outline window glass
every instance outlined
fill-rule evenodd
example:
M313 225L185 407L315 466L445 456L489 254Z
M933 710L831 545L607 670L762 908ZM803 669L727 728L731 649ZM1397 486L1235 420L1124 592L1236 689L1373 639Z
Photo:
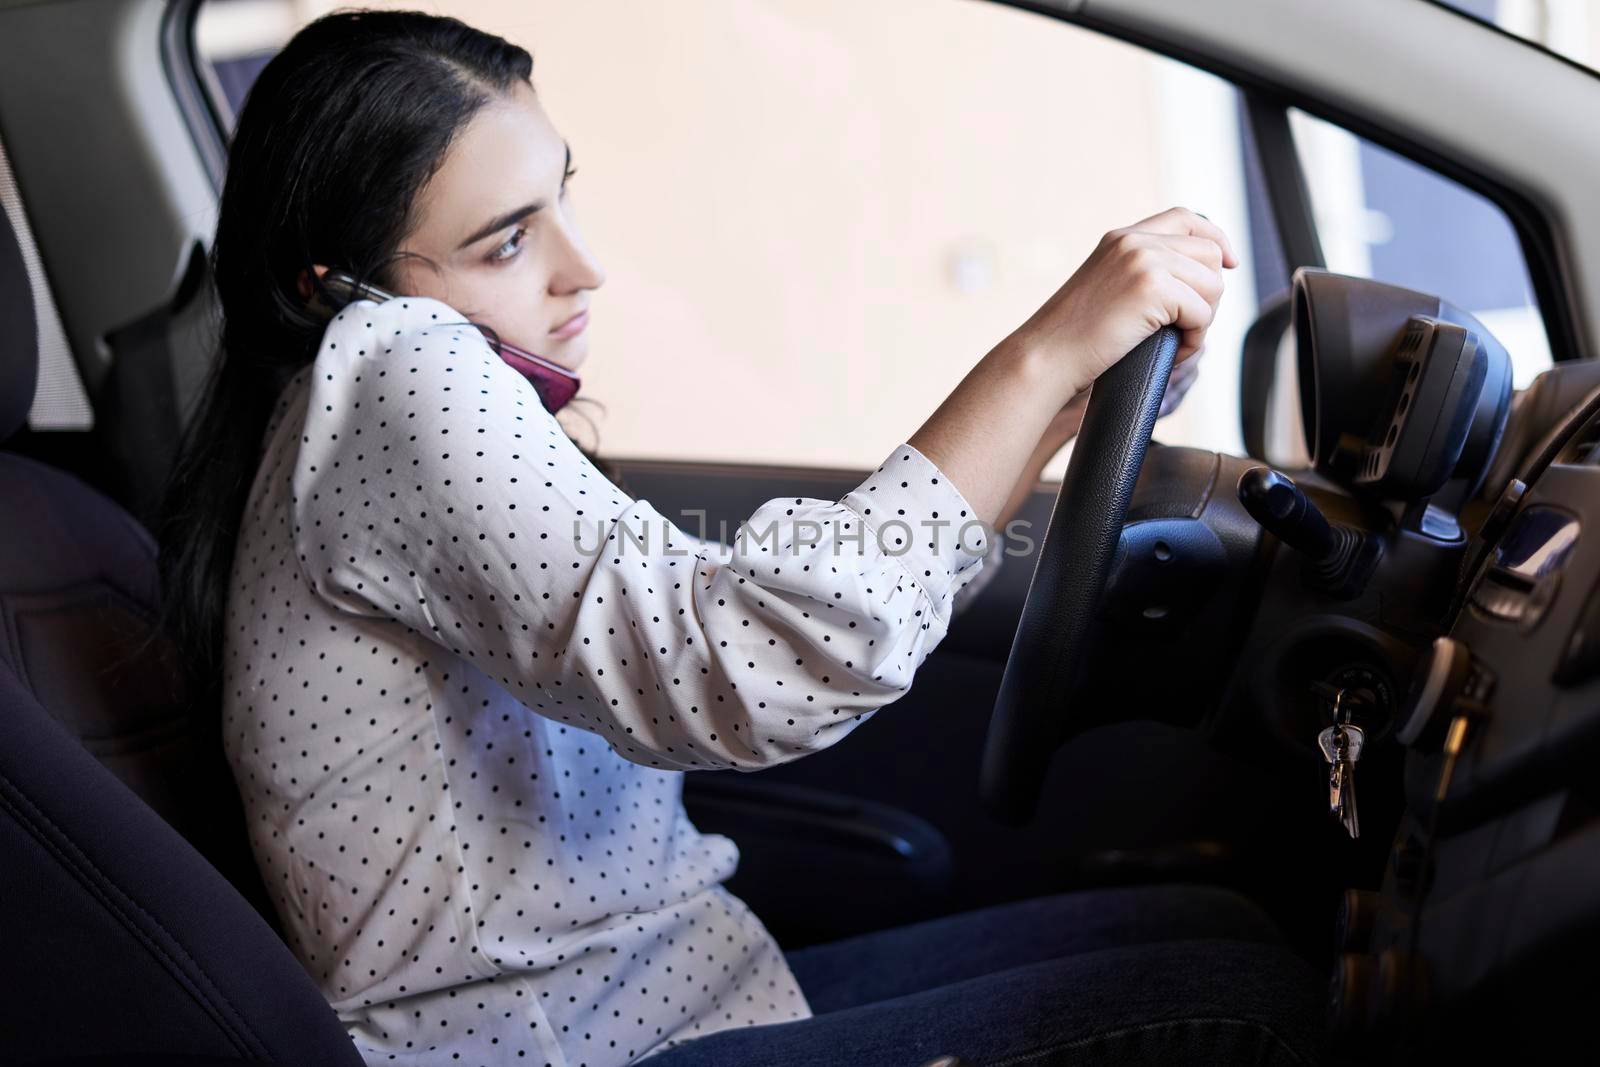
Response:
M212 80L207 87L230 126L242 103L246 92L268 59L307 21L319 12L302 0L206 0L199 9L195 30L197 52L209 69Z
M1520 389L1551 364L1552 354L1518 239L1506 215L1492 202L1430 170L1303 112L1291 111L1291 127L1305 173L1327 266L1332 270L1375 279L1437 295L1476 315L1506 347L1512 359L1515 385Z
M1447 6L1486 22L1592 69L1600 70L1600 0L1440 0Z
M599 447L612 456L866 467L915 430L980 357L1035 310L1085 258L1103 232L1181 202L1218 221L1242 251L1250 247L1239 141L1237 92L1226 82L1103 36L1009 7L963 0L718 0L456 0L448 13L530 48L536 87L574 152L573 194L590 245L609 275L595 299L584 393L600 400ZM1256 312L1250 267L1234 271L1201 374L1182 408L1157 426L1158 439L1238 452L1238 342ZM235 104L269 51L332 3L213 0L200 26L202 51Z

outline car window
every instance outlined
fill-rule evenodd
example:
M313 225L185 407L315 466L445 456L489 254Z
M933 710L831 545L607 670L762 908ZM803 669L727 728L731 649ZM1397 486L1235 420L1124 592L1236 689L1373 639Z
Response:
M1494 25L1507 32L1589 68L1600 71L1600 0L1437 0L1442 4L1466 15Z
M1303 112L1292 111L1289 120L1312 200L1313 211L1328 269L1371 278L1440 296L1477 316L1505 345L1513 361L1514 383L1519 389L1552 363L1552 355L1519 240L1505 213L1492 202L1433 171Z
M1235 90L1229 83L1146 51L1042 16L969 0L604 0L506 3L457 0L448 13L530 48L535 85L574 151L574 192L587 238L609 277L597 295L583 390L606 407L596 418L601 451L623 457L767 462L863 468L916 429L975 362L1038 307L1089 253L1103 232L1179 203L1205 212L1249 248ZM1202 373L1183 406L1156 428L1158 439L1238 452L1238 340L1256 313L1249 268L1234 271ZM334 5L221 0L203 8L198 44L236 105L263 59L305 20Z

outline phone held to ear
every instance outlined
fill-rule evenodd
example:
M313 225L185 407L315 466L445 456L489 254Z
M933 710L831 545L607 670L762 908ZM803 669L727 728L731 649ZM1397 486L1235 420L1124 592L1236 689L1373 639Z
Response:
M510 366L532 382L544 406L553 414L565 405L579 392L580 378L570 370L542 357L495 337L489 328L476 323L471 323L482 331L491 348ZM394 295L370 283L362 284L344 271L329 271L320 278L324 288L346 302L358 299L367 299L380 302L393 299ZM321 299L320 293L314 292L307 303L307 308L325 320L331 319L337 311Z

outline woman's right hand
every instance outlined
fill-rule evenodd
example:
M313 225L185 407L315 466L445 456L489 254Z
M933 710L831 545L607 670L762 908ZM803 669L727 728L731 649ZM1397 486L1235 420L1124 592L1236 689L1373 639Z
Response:
M1065 405L1088 388L1099 375L1164 325L1175 324L1183 332L1178 359L1187 359L1199 349L1222 294L1222 270L1238 265L1230 243L1219 228L1192 211L1176 208L1107 234L1080 268L1030 318L981 359L908 442L945 473L983 521L992 527L1004 515L1017 483L1026 475L1030 486L1038 471L1031 467L1040 440Z
M1103 372L1161 327L1173 323L1183 332L1177 360L1181 361L1199 351L1223 291L1222 269L1236 267L1238 261L1224 232L1203 216L1183 208L1172 208L1125 228L1109 231L1078 270L1008 339L1060 374L1063 404L1086 388Z

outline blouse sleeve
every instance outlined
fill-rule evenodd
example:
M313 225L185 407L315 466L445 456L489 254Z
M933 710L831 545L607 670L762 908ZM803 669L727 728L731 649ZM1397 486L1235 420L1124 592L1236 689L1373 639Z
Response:
M722 563L730 561L733 550L726 542L715 538L702 538L685 532L684 536L689 546L698 553L703 553L708 561Z
M1003 560L1003 550L1005 541L1004 537L991 537L982 565L968 582L957 591L953 599L951 611L952 617L960 615L969 608L974 601L993 581Z
M632 500L587 461L532 390L449 305L424 297L349 304L329 325L315 360L292 487L295 544L304 576L316 593L346 613L393 619L476 665L535 713L593 732L629 761L660 768L760 768L827 747L907 691L917 668L946 632L955 592L981 570L989 536L963 496L917 448L901 443L865 481L837 501L798 497L773 499L757 509L722 550L687 536L644 500Z

